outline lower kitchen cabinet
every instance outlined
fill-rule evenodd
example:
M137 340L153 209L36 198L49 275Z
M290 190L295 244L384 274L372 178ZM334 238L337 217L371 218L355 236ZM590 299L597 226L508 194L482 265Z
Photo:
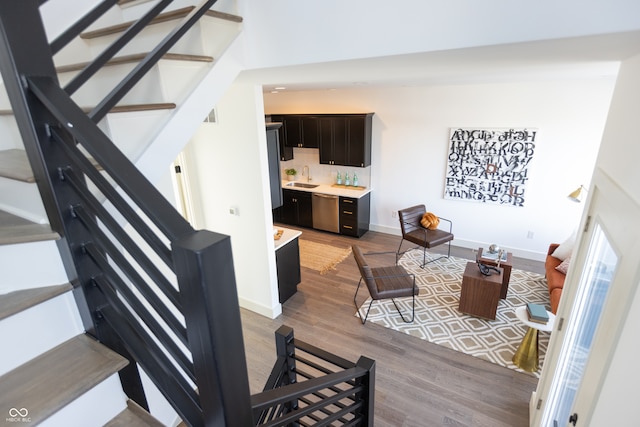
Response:
M297 292L297 285L301 282L300 263L299 248L298 237L290 242L277 249L275 253L278 280L279 302L283 303Z
M280 214L280 221L287 224L311 228L313 226L312 211L312 195L310 192L306 192L293 190L283 189L282 193L283 197L283 203Z
M369 193L359 198L340 197L339 206L340 234L357 237L360 237L369 230L370 218L370 195Z

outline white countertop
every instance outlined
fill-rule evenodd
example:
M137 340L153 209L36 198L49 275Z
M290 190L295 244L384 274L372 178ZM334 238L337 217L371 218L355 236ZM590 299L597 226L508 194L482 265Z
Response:
M299 181L292 181L282 180L282 188L284 189L314 193L319 193L354 198L359 198L371 192L371 188L359 189L350 189L342 187L335 187L330 184L319 184L312 181L308 184L319 185L314 188L309 188L289 186L287 185L293 182L298 182L306 184L307 182L303 180Z
M274 234L276 230L283 230L283 233L279 240L274 240L275 251L277 250L290 242L301 235L302 233L301 231L290 229L284 227L278 226L273 226Z

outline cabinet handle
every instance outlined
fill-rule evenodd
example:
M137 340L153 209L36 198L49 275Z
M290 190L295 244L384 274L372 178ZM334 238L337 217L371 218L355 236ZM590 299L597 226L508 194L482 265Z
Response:
M343 228L350 229L354 228L352 226L344 225L343 224Z
M354 203L353 200L345 199L343 199L344 204L345 203L349 203L352 204Z
M348 211L343 211L343 214L352 215L353 213L354 212Z

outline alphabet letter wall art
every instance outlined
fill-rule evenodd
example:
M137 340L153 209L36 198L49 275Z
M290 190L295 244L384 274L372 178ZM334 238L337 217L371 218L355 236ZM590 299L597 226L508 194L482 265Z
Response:
M444 198L514 206L524 206L526 184L529 178L529 165L534 155L537 129L522 128L518 129L508 128L452 128L450 134L450 144L445 185Z

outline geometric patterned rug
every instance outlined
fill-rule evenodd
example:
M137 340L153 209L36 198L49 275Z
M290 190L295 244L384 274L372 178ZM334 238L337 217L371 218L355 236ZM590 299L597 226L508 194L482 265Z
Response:
M422 250L409 250L398 262L410 273L415 274L416 283L421 292L416 297L415 319L413 323L404 323L390 300L375 301L372 306L367 321L372 322L409 335L525 373L512 363L512 358L527 330L527 326L521 323L515 315L515 308L530 302L542 304L549 310L549 300L546 279L541 274L512 269L507 297L499 302L495 320L487 320L458 312L459 298L463 273L468 260L454 257L444 258L426 265L424 269L419 267L422 261ZM550 335L546 332L539 332L539 367L542 367ZM399 298L395 300L403 313L410 316L411 298ZM370 300L368 299L361 306L360 311L363 317ZM538 378L540 370L532 374Z

